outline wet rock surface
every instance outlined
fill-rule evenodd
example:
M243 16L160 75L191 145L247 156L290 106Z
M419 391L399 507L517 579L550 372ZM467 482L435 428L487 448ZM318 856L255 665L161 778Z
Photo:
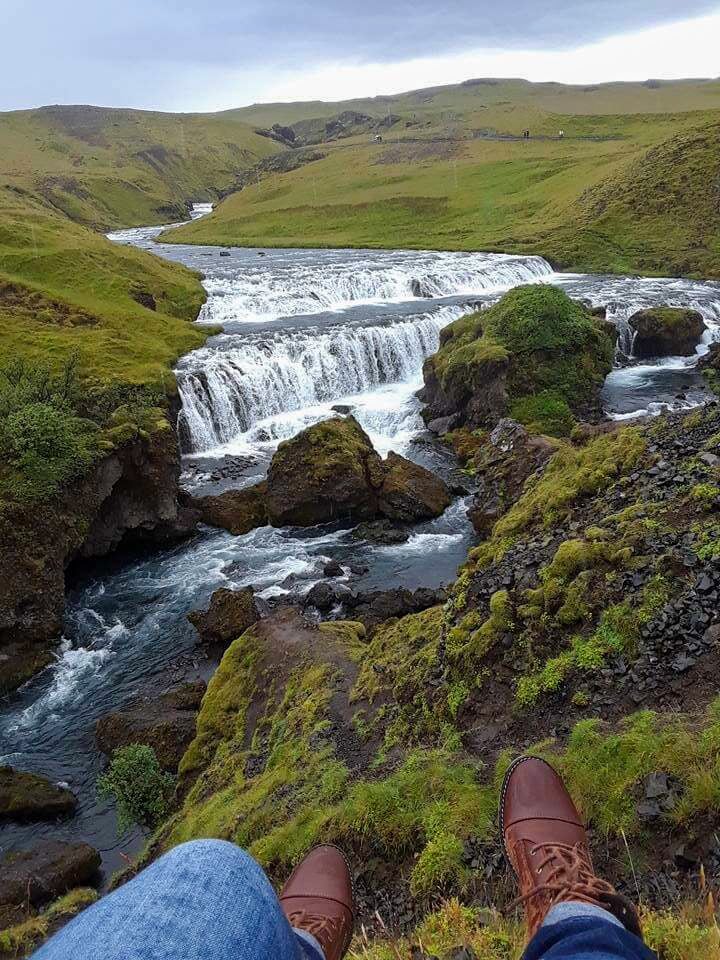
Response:
M206 687L205 683L200 681L183 685L156 698L147 698L136 702L125 710L108 714L99 720L96 727L96 742L99 750L109 757L119 748L136 743L145 744L153 748L162 767L171 772L176 771L184 753L195 736L195 721Z
M5 855L0 862L0 907L42 904L76 887L91 885L97 880L100 858L98 852L87 844L72 844L59 841L46 841L28 851Z
M256 605L252 588L245 588L238 591L221 588L213 593L208 611L194 611L188 614L188 618L205 642L226 644L235 639L259 619L259 612Z
M685 355L693 355L705 329L705 323L701 314L693 310L667 307L658 307L638 311L629 318L629 325L634 332L633 353L638 358L644 358Z
M17 770L9 766L0 766L0 821L9 820L21 822L53 820L72 816L77 806L77 797L67 788L53 783L45 777Z

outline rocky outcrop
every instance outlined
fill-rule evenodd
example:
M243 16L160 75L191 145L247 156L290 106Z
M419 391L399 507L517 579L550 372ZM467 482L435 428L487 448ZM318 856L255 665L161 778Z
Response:
M175 772L185 751L195 735L195 721L206 687L205 682L200 681L177 688L154 699L142 699L124 710L105 715L98 722L96 728L96 742L99 750L109 757L117 749L135 743L145 744L153 748L162 767L167 771Z
M494 524L510 505L518 499L529 477L539 472L557 449L557 444L545 437L531 436L521 424L509 419L501 419L486 441L482 444L472 458L473 472L479 485L467 514L479 534L486 535L491 531Z
M187 535L193 528L194 514L178 506L179 454L174 432L164 420L154 432L128 440L98 462L83 478L70 485L50 501L10 506L0 515L0 541L3 546L3 567L0 576L0 694L12 690L51 660L46 644L59 635L64 607L65 571L73 559L102 556L129 540L164 541Z
M186 502L190 504L198 511L202 521L209 525L224 528L236 536L244 534L268 523L267 511L264 498L265 483L238 490L229 490L215 496L208 496L194 500L186 497Z
M423 414L426 423L442 434L455 427L491 428L507 414L533 427L533 431L568 436L574 417L600 416L599 392L612 364L614 338L608 331L608 324L560 290L545 284L515 288L489 309L459 319L441 331L440 350L426 361L423 368L424 386L418 395L426 404Z
M441 515L451 502L450 492L446 484L426 469L391 451L383 464L383 480L378 497L378 509L383 516L391 520L407 523L413 523Z
M702 315L692 309L664 307L654 307L637 312L630 317L629 324L635 335L633 341L633 355L638 358L693 355L706 327Z
M445 484L427 470L393 453L384 462L376 453L367 435L353 417L325 421L307 429L293 439L280 445L268 472L266 502L271 523L276 526L294 525L307 526L335 519L370 520L379 517L408 522L438 516L450 503L450 494Z
M308 526L338 520L351 522L372 521L381 518L403 523L415 522L439 516L451 501L450 492L445 483L427 470L392 452L384 462L374 449L367 435L353 417L331 419L314 425L279 446L272 460L266 482L251 488L195 501L204 521L239 534L267 522L274 526Z
M98 852L86 843L74 844L57 841L46 841L28 851L7 854L0 861L0 907L42 904L75 888L93 884L97 878L101 860Z
M345 601L345 606L351 619L362 623L369 630L388 620L421 612L445 602L447 598L447 591L442 588L422 588L412 591L402 588L385 591L360 592Z
M191 612L187 619L192 623L204 641L215 643L227 644L238 637L259 619L259 614L256 606L252 589L232 590L221 588L213 593L208 610Z
M60 819L72 815L77 807L77 798L70 790L53 783L45 777L17 770L9 766L0 766L0 822L7 820L22 822L29 822Z

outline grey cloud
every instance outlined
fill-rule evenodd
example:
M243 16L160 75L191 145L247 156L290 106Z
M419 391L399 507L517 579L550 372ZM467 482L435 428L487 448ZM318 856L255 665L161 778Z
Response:
M174 87L185 88L190 77L218 69L266 73L269 68L305 70L327 61L390 62L420 56L457 52L479 46L494 48L566 49L613 34L704 13L717 8L717 0L685 0L680 14L676 0L469 0L371 0L360 2L269 0L202 0L73 0L69 2L4 0L0 8L0 110L33 103L90 101L121 105L166 106Z

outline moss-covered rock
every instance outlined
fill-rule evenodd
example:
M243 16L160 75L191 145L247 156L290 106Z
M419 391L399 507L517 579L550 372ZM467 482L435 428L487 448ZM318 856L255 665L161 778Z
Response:
M599 390L611 367L614 343L605 323L581 304L570 299L563 291L548 285L516 287L488 310L461 318L442 331L440 350L426 361L423 371L425 386L420 396L427 404L424 414L427 422L454 415L456 424L474 428L491 426L508 413L540 432L566 436L571 429L573 416L585 416L597 411Z
M15 916L10 915L5 922L0 921L0 960L16 960L20 957L30 956L31 952L79 913L97 900L98 895L96 890L82 887L70 891L40 911L26 908L17 911Z
M46 778L35 774L19 771L9 766L0 766L0 820L31 821L51 820L69 816L76 810L77 799L69 789L56 785Z
M449 505L451 501L450 491L444 482L426 469L391 451L383 464L383 478L378 497L378 511L390 520L411 523L440 516Z
M74 844L50 840L39 844L31 850L17 853L7 853L0 862L0 907L28 904L35 905L45 903L75 888L85 886L97 879L100 862L100 856L96 850L84 843Z
M382 517L397 522L412 522L439 516L450 503L450 493L444 482L422 467L394 453L384 460L375 451L368 436L353 417L329 419L312 426L279 446L269 468L264 499L270 523L275 526L307 526L334 520L367 521Z
M701 314L691 309L666 307L653 307L636 312L630 317L629 324L635 334L633 341L633 354L639 358L681 355L693 355L705 329L705 323Z
M239 590L232 590L221 588L213 593L208 611L192 611L187 618L193 625L204 640L215 643L228 643L241 635L260 618L255 602L252 587Z
M266 502L270 522L276 526L296 525L307 526L335 519L366 520L378 515L377 496L383 481L382 460L374 450L367 435L353 417L331 419L312 426L293 438L280 444L274 456L268 472Z

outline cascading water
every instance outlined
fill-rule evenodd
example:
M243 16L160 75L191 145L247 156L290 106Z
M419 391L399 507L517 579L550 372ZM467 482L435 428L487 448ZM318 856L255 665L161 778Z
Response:
M284 252L269 258L250 260L243 258L242 269L238 270L232 256L204 280L209 297L199 317L200 323L217 324L257 322L345 308L362 303L386 303L464 295L480 295L506 289L522 283L543 282L553 276L551 266L540 257L426 252L389 254L359 250L355 256L339 258L331 251L321 269Z
M463 307L454 304L398 322L367 326L333 326L325 330L313 328L245 338L223 337L210 347L194 352L177 372L181 400L180 431L187 452L203 452L232 441L259 421L278 414L313 406L326 401L371 390L379 385L411 380L416 377L424 359L438 348L440 329L466 312Z
M555 274L542 258L477 254L394 251L233 250L153 243L162 227L113 234L112 240L144 247L203 272L209 296L201 321L223 324L225 331L179 363L177 372L182 402L181 426L195 457L185 460L201 471L224 460L228 444L261 452L248 468L260 477L275 442L330 414L338 401L351 408L379 451L398 450L440 472L449 469L437 447L414 443L422 426L416 392L423 359L436 348L440 328L476 305L487 306L511 287L528 282L558 283L573 297L606 306L623 339L628 317L643 306L666 303L697 308L706 319L708 340L720 324L720 290L714 285L681 281ZM3 848L27 847L44 837L89 841L100 849L107 872L122 866L124 854L140 847L141 836L117 838L113 811L96 797L95 781L102 764L93 739L98 716L212 667L197 663L199 654L187 612L205 605L213 589L251 585L264 597L303 592L324 575L326 560L366 567L367 573L353 575L352 586L361 590L440 585L453 579L473 540L464 500L457 500L440 519L418 526L408 543L380 548L356 539L345 529L305 530L261 528L242 538L204 529L196 539L140 561L99 565L69 594L64 639L55 664L0 709L1 761L67 782L82 798L77 816L61 824L0 825ZM679 390L689 395L682 403L703 402L690 393L702 381L690 358L671 358L666 362L615 371L606 384L606 405L612 416L628 416L677 402Z

